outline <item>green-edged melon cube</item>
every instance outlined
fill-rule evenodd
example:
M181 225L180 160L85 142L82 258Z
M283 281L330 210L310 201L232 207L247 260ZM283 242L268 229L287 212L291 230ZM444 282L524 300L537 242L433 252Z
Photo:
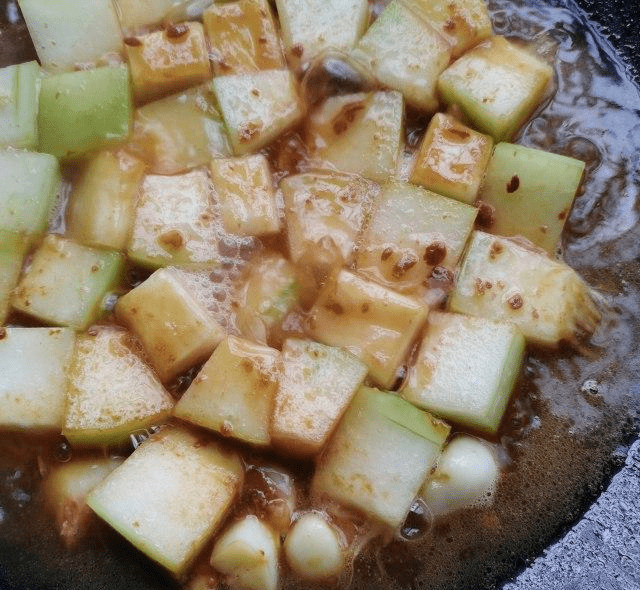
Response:
M369 28L352 53L353 57L367 66L381 83L388 87L401 91L407 103L417 108L431 112L436 110L438 106L436 87L439 75L449 65L452 50L446 40L428 23L398 1L394 0L390 3Z
M436 194L412 185L398 182L385 185L381 194L374 202L372 213L363 233L359 246L356 264L359 270L377 280L400 289L409 289L417 287L428 277L435 266L443 266L450 269L454 268L472 231L477 212L474 207Z
M512 144L502 143L497 145L488 166L478 198L494 208L493 222L489 230L493 233L505 236L523 236L552 254L554 253L582 177L585 166L584 162L565 156Z
M549 258L538 250L534 250L510 239L474 231L448 303L450 311L516 324L530 343L556 347L562 340L574 344L579 337L591 334L595 329L601 316L592 298L589 288L573 269L561 262Z
M11 297L13 289L17 285L20 273L23 265L23 261L28 249L28 241L24 235L25 234L9 232L0 229L0 327L4 324L9 310Z
M135 546L177 576L182 575L226 516L242 484L243 468L238 456L222 450L216 443L178 428L167 428L145 442L88 495L87 503L96 513Z
M56 235L51 234L46 237L43 243L35 253L29 267L23 274L15 290L12 302L14 308L43 322L82 330L95 321L103 309L102 305L104 296L118 285L124 268L124 257L119 253L111 251L92 249Z
M309 314L309 324L311 335L322 343L332 346L343 347L360 359L369 367L369 376L383 387L391 387L396 378L396 374L429 313L427 305L416 299L403 295L381 285L364 279L346 270L341 270L335 281L328 282Z
M331 97L310 117L309 132L311 148L319 159L327 162L330 168L360 175L378 182L386 182L390 176L396 176L400 153L404 138L403 126L404 106L402 95L394 91L373 92Z
M332 49L347 51L353 47L367 28L369 15L367 0L276 0L277 10L288 60L295 68L312 60L324 51Z
M86 245L122 250L126 248L131 232L138 194L139 186L145 171L145 163L123 151L102 151L89 161L84 169L81 177L73 187L67 212L68 236Z
M71 361L75 342L75 335L72 330L63 328L36 328L0 327L0 406L0 424L1 428L50 430L59 432L63 424L67 384L67 371Z
M264 70L259 72L215 77L212 84L226 127L233 150L236 155L244 155L258 150L271 142L302 119L303 111L298 95L295 78L289 70Z
M21 148L35 148L38 143L38 130L37 125L38 103L40 84L40 68L37 62L33 61L10 66L0 69L0 147L9 146Z
M490 135L498 142L513 138L544 98L553 76L553 69L540 58L500 36L495 36L483 42L457 60L439 76L438 89L447 105L458 105L476 129Z
M33 240L40 237L44 233L59 190L61 179L58 163L55 157L45 154L17 151L0 151L0 177L2 181L0 185L0 229L25 235Z
M429 315L426 333L417 356L409 371L401 392L403 397L419 407L458 424L492 434L496 433L522 364L525 342L520 330L512 324L495 322L479 318L449 313L433 312Z
M230 335L220 343L175 407L174 415L195 424L218 432L224 436L234 438L254 445L267 445L271 442L269 428L279 376L280 352L272 348Z
M315 496L326 496L343 504L361 511L372 518L396 529L402 524L416 495L435 462L449 433L450 427L393 394L362 386L344 415L321 457L312 482L312 491Z
M282 347L283 371L276 397L271 428L272 441L286 454L297 456L311 456L317 454L325 444L367 374L367 366L345 350L305 340L287 339Z
M63 433L73 446L105 446L125 443L132 432L162 423L170 416L174 403L172 398L164 389L153 371L143 360L143 351L139 343L126 331L117 327L91 327L87 333L78 336L73 361L69 370L69 384Z
M59 157L74 158L87 152L112 145L125 140L129 135L132 115L128 68L124 65L113 67L106 67L54 75L47 77L42 80L38 121L39 127L39 150Z
M99 61L111 53L121 52L122 36L115 8L111 0L82 0L82 2L69 2L65 0L19 0L19 5L41 63L47 70L70 70L78 66Z

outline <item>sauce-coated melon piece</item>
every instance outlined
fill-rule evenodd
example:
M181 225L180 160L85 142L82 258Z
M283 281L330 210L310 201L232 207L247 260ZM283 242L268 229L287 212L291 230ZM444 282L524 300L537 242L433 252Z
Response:
M0 69L0 147L10 146L20 148L36 148L38 141L37 116L38 112L40 80L40 68L36 60L20 64L8 66Z
M63 433L73 446L106 446L124 443L132 432L165 422L171 413L174 403L152 370L143 360L143 349L131 334L119 328L94 326L87 333L78 336L74 358L69 370L69 384Z
M280 370L280 353L275 349L233 336L229 336L219 344L175 407L174 415L195 424L218 432L227 437L231 437L254 445L267 445L271 442L269 429Z
M242 484L243 468L238 456L222 449L217 443L180 428L166 428L145 442L88 495L87 504L103 519L135 546L177 576L182 575L226 516Z
M592 334L601 318L588 287L575 271L562 262L551 259L543 253L510 239L475 231L472 235L469 246L458 275L448 305L451 311L516 324L529 342L547 346L556 346L563 340L574 344L579 337Z
M480 318L448 313L432 312L429 316L426 332L416 359L409 370L407 379L402 388L402 396L419 407L458 424L492 434L496 433L522 364L525 342L520 330L512 324L494 322Z
M145 28L151 25L158 25L167 16L176 4L176 0L115 0L122 28L129 33Z
M28 428L54 431L59 432L63 424L67 383L67 370L71 361L76 336L72 330L63 328L38 328L0 327L0 409L0 424L3 428L18 429Z
M496 146L486 171L486 175L478 196L481 201L493 207L493 222L488 229L493 233L504 236L523 236L553 255L584 172L585 163L576 159L544 151L506 143L501 143Z
M4 324L9 311L12 292L18 282L19 276L23 265L23 261L28 249L28 242L24 234L10 232L0 229L0 327Z
M312 491L315 496L325 496L361 511L371 518L394 528L402 524L416 495L436 460L449 433L449 426L417 408L394 394L362 386L344 415L321 457L312 482Z

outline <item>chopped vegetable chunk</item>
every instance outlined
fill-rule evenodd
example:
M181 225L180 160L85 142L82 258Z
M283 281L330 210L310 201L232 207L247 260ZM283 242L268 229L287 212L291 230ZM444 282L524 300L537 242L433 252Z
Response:
M24 235L20 233L13 233L0 229L0 327L4 324L7 315L9 311L11 298L13 289L17 285L23 262L25 256L28 248L28 242Z
M37 148L38 138L37 118L38 110L40 82L40 68L37 62L33 61L5 67L0 70L0 147L10 146L21 148Z

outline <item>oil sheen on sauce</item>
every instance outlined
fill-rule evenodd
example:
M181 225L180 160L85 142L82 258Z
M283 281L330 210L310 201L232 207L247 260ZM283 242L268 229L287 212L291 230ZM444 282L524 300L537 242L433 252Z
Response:
M552 353L530 349L523 377L497 438L508 458L492 507L457 512L449 519L438 521L417 540L381 539L373 542L355 562L349 584L343 579L340 587L369 589L448 588L494 588L521 569L581 514L624 460L625 449L639 423L640 366L640 194L640 90L625 76L623 64L582 18L567 9L536 2L489 1L495 32L528 42L534 39L556 48L557 91L552 101L523 130L517 142L586 160L588 178L568 220L562 243L562 256L600 295L604 321L579 353L567 349ZM57 440L1 435L0 444L0 588L40 587L45 588L173 588L176 584L100 522L91 541L70 554L61 547L49 518L44 514L38 484L41 465L64 458ZM311 588L284 574L283 588ZM289 158L285 149L272 157ZM296 475L297 482L304 482L306 473ZM374 11L385 2L374 3Z

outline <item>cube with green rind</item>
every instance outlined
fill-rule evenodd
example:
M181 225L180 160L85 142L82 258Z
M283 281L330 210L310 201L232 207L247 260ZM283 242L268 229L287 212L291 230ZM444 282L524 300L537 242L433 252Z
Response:
M23 261L28 249L28 241L25 235L21 233L15 233L4 230L0 230L0 327L4 324L9 310L11 297L13 289L17 285L20 273L23 265Z
M496 142L508 140L514 137L536 108L544 99L553 75L552 67L529 51L500 36L495 36L481 43L458 59L441 74L438 83L438 90L446 104L460 107L474 128L492 136Z
M96 513L137 548L178 577L184 573L227 515L242 484L244 470L240 459L236 454L223 450L219 444L203 436L180 428L166 428L144 443L87 496L87 503Z
M52 75L42 80L38 121L39 127L39 150L63 158L75 158L93 150L113 145L126 139L130 133L132 112L129 82L129 71L127 65L121 65Z
M86 333L78 336L73 360L69 369L69 381L63 434L73 446L105 446L124 444L132 432L163 423L169 418L174 405L173 400L148 364L143 360L144 354L142 347L130 333L117 327L95 326Z
M77 330L83 330L97 319L103 310L103 300L106 294L118 285L124 269L124 257L119 252L90 248L64 238L50 233L35 253L29 267L23 274L15 290L11 303L15 309L48 324L71 327Z
M57 159L49 154L8 150L0 152L0 177L3 181L0 185L0 229L23 234L33 241L44 233L60 187L61 177Z
M443 418L470 428L491 434L496 433L521 367L524 353L525 340L519 329L513 324L495 322L475 317L438 312L432 312L429 317L425 336L422 341L418 355L409 370L407 379L402 388L402 396L417 406Z
M75 342L75 332L66 328L40 328L9 327L0 329L0 376L0 427L4 429L30 429L59 432L63 424L68 377L67 371L71 361Z
M20 148L36 148L38 141L38 132L37 123L40 83L40 68L37 62L32 61L16 65L13 65L0 69L0 147L9 146Z
M438 106L436 86L440 73L448 66L451 56L451 49L446 40L426 21L422 19L397 0L393 0L382 12L360 40L351 55L370 69L378 81L388 87L402 92L407 103L417 108L431 112L435 111Z
M493 233L505 236L523 236L552 254L554 253L580 183L585 166L584 162L570 157L508 143L501 143L496 146L488 167L478 198L494 208L493 222L489 229Z
M312 483L312 492L315 496L326 497L362 512L368 516L395 529L402 524L416 495L430 471L448 436L450 428L447 424L422 411L394 394L362 386L355 396L320 458Z

